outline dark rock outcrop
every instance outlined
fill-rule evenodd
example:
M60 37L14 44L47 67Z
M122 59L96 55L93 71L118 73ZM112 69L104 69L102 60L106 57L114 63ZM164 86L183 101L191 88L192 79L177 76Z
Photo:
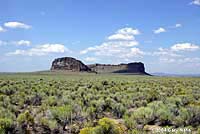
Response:
M113 65L109 64L96 64L86 65L80 61L74 58L70 57L64 57L62 58L58 58L53 61L51 68L52 71L57 71L59 70L71 72L87 72L104 73L119 73L134 74L145 75L149 75L145 72L145 68L143 63L139 62L130 63L126 64Z
M68 57L64 57L62 58L58 58L53 61L51 68L51 70L61 70L65 71L78 72L90 72L91 70L91 69L80 61L75 59L76 58Z
M141 74L147 75L146 71L145 73L145 68L143 63L139 62L133 62L135 63L121 64L117 65L103 64L96 64L88 65L89 68L91 68L91 70L96 72L99 73L126 73Z

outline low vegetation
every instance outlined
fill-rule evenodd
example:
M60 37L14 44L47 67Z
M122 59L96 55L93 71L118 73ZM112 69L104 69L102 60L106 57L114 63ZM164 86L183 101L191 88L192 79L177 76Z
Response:
M120 75L109 75L81 74L77 75L47 74L2 74L0 77L0 134L9 133L15 134L32 133L38 133L54 134L58 133L87 134L132 134L147 133L156 129L166 128L175 129L182 129L191 130L191 133L200 133L200 78L175 78L142 76Z

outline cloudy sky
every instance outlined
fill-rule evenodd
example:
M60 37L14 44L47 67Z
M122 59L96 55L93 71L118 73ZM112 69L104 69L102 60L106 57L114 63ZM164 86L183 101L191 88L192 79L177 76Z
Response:
M18 72L44 70L49 69L52 61L55 58L67 56L78 58L87 64L96 63L110 63L115 64L141 61L145 63L147 72L158 72L184 74L191 74L200 73L200 0L110 0L27 0L1 0L0 9L0 72Z

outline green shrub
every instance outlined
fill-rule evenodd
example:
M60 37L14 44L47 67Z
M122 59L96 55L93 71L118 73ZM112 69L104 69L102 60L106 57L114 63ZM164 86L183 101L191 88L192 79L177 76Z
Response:
M51 107L51 109L50 109L52 114L54 118L55 119L59 121L63 124L66 122L64 121L71 119L72 117L73 110L71 105L66 105L62 106L59 106Z
M34 117L28 112L30 111L26 111L23 113L19 114L18 119L17 117L17 121L21 124L23 123L28 124L34 124Z
M43 101L43 104L51 106L56 106L57 105L57 101L55 96L51 96L49 97Z
M180 127L182 127L187 126L185 125L189 123L189 119L193 117L192 116L188 111L186 108L181 107L179 110L179 114L174 120L174 124L175 124Z
M46 118L45 119L44 117L40 119L41 126L42 125L47 126L48 127L52 130L56 129L58 126L56 121L54 120L50 120Z
M128 127L130 128L134 128L138 127L135 125L139 124L143 125L147 124L153 120L154 120L153 110L150 108L146 107L142 107L140 108L139 108L133 112L132 112L130 117L126 116L125 115L125 120Z
M100 119L97 126L95 127L91 127L85 128L80 131L80 134L125 134L125 132L126 128L122 125L115 121L115 120L107 118L102 118L104 119Z
M173 113L171 111L170 107L166 105L161 101L155 101L153 102L149 104L148 103L148 107L152 108L153 109L153 113L155 118L159 118L157 119L159 120L161 124L170 125L165 123L170 123L171 121L174 117Z
M10 128L13 123L13 120L5 118L0 118L0 134L2 134L6 133L6 130Z
M124 114L126 110L126 109L122 104L118 103L116 105L115 103L112 107L112 110L115 116L119 117L117 118L122 118L122 117Z

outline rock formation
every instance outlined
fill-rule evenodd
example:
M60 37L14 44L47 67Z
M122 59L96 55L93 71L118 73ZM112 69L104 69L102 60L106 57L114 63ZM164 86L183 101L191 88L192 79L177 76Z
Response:
M130 63L126 64L113 65L109 64L96 64L86 65L80 61L75 59L76 58L68 57L64 57L62 58L58 58L53 61L51 68L52 71L59 70L71 72L87 72L104 73L119 73L134 74L145 75L149 75L145 72L145 68L143 63L139 62Z
M145 72L145 68L143 63L139 62L134 62L136 63L121 64L117 65L103 64L96 64L88 65L89 68L91 68L91 70L96 72L99 73L126 73L141 74L148 74Z
M61 70L65 71L78 72L90 72L91 70L91 69L80 61L75 59L76 58L68 57L64 57L62 58L58 58L53 61L51 68L51 70Z

